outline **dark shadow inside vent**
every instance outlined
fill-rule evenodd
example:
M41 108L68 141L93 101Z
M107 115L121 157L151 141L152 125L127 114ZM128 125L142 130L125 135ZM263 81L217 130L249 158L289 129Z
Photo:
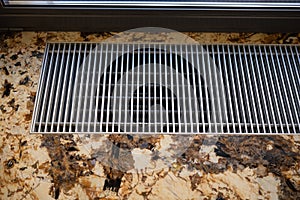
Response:
M208 124L208 114L210 114L207 109L207 105L211 106L210 98L206 99L206 91L208 97L209 93L202 77L198 75L198 70L194 68L194 66L184 58L177 54L166 52L160 49L146 48L145 49L141 48L139 52L136 51L124 54L115 59L104 71L112 73L102 74L100 80L99 97L105 92L104 98L99 98L98 102L98 122L112 122L113 118L112 108L107 109L108 105L109 98L113 98L113 93L116 86L114 82L126 74L129 70L133 70L133 68L145 64L161 64L172 68L179 73L183 75L185 79L189 80L190 87L196 88L197 101L199 105L201 100L203 105L203 110L199 111L204 113L204 122L199 118L199 128L202 129L208 130L208 126L203 127L203 124ZM150 101L152 105L161 103L159 99L154 97L154 91L155 89L158 97L161 91L163 100L161 106L166 107L168 101L168 107L169 123L162 128L162 132L178 132L179 129L178 120L183 113L178 111L177 102L177 98L185 98L183 97L177 97L170 89L163 86L146 85L145 87L141 87L138 91L135 91L133 99L128 99L128 108L133 110L133 122L140 123L148 123L150 114L148 106ZM105 132L108 131L117 130L117 127L109 127L103 126L101 130ZM144 95L146 98L145 108L143 110L143 99ZM174 124L172 120L172 112L176 115ZM131 101L135 102L133 107L131 107ZM136 106L138 101L139 101L140 108ZM143 51L145 51L147 56L143 56ZM137 113L140 113L139 118L137 118ZM198 79L194 77L201 77L201 80ZM145 118L143 119L142 111L144 114ZM139 93L139 98L137 98L137 93ZM172 94L174 103L172 103ZM177 67L174 63L178 63ZM201 90L203 94L199 94ZM170 106L174 104L174 108ZM102 109L102 104L104 105Z
M167 130L168 130L166 126L169 126L169 131L174 132L178 132L179 128L178 125L172 126L173 121L172 114L174 113L175 117L174 122L177 123L180 121L178 120L182 114L179 110L177 106L178 104L176 95L169 89L164 86L161 86L152 84L150 85L146 85L145 87L141 86L134 92L133 99L130 99L128 103L129 110L133 109L133 122L137 123L141 122L146 123L150 121L151 114L153 114L148 111L150 110L149 106L153 106L162 103L163 108L167 108L168 112L167 114L169 119L170 119L169 124L163 127L163 132L167 132ZM138 96L143 97L144 93L146 97L151 97L146 99L145 100L145 105L143 105L143 100L142 98L138 98ZM155 98L155 90L158 97L159 97L161 92L162 99L158 98ZM143 111L145 111L145 116L143 119ZM133 101L133 107L131 107L131 101ZM138 108L137 105L141 105ZM174 101L172 104L172 100ZM145 106L145 108L142 107Z

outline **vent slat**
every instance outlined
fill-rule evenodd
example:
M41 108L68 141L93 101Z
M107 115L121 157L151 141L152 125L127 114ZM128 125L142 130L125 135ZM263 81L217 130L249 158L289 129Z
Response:
M227 75L230 76L231 80L231 84L234 84L231 87L233 88L235 111L238 125L239 129L235 132L242 132L242 128L240 114L240 110L242 110L244 114L244 108L243 103L242 106L241 104L242 108L239 107L239 104L237 95L237 91L236 87L237 85L239 89L239 82L237 79L237 84L236 86L235 79L233 71L233 65L236 63L233 63L230 53L230 48L228 45L228 51L230 56L229 57L230 69L230 74ZM234 58L234 62L236 60L235 56L235 52L233 52ZM235 118L234 122L236 120Z
M252 104L252 111L253 109L255 113L256 123L257 127L259 127L259 121L260 121L264 124L266 123L264 117L264 113L262 104L266 105L265 99L260 96L264 94L261 94L262 89L261 91L260 87L262 86L261 82L261 79L260 74L256 72L255 67L258 64L255 49L252 54L250 47L248 45L248 52L250 56L249 57L248 58L250 62L251 68L250 72L251 76L251 80L249 80L249 82L254 81L255 88L254 89L254 94L256 102ZM259 110L257 111L255 107L255 104L258 104ZM263 126L263 132L266 133L266 126ZM255 58L251 58L254 56L251 56L253 53L255 54ZM244 54L246 54L246 50L244 46ZM258 131L259 132L262 130L258 128L257 132ZM270 123L268 123L269 128L270 127Z
M128 134L137 133L141 134L154 133L179 134L206 133L229 134L300 134L300 61L298 45L206 45L184 44L98 43L48 43L46 47L37 93L31 128L31 133L124 133Z

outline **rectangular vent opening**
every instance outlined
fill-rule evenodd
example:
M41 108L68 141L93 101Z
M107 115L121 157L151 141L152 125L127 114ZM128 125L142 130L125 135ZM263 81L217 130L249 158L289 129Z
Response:
M300 58L299 54L300 50L299 45L211 45L189 44L152 44L80 43L48 43L46 47L36 99L31 129L31 133L107 133L146 134L150 133L179 134L199 134L203 133L232 134L300 134Z

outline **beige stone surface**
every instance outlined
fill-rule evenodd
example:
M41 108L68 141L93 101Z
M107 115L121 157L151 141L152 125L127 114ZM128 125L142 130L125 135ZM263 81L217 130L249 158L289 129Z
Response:
M170 136L149 137L146 141L154 145L153 150L142 148L135 137L130 141L125 136L93 135L88 137L76 135L30 135L29 131L41 65L46 41L89 41L98 42L118 33L46 32L8 32L0 34L0 199L152 199L295 199L300 198L300 141L299 136L215 136L211 137L200 135L193 136L191 144L180 156L172 158L176 147L180 146L179 140ZM299 34L230 33L184 33L199 43L255 43L264 44L299 43ZM114 142L126 141L132 146L133 152L121 151L119 159L113 159L111 149ZM159 37L169 41L179 40L176 35L168 34L163 34ZM221 156L214 151L219 148L229 156ZM133 41L143 37L143 33L136 33ZM153 39L144 38L145 41Z

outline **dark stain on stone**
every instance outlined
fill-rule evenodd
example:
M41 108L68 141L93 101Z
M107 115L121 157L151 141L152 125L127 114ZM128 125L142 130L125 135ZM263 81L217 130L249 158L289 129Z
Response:
M116 179L106 179L105 182L103 189L103 190L107 190L108 189L115 192L118 192L119 188L120 188L121 180L122 179L118 178Z
M20 171L23 171L28 168L26 167L22 167L21 166Z
M104 167L104 172L106 175L106 179L102 190L110 190L116 192L118 192L123 177L125 172L129 170L134 168L134 161L131 153L132 149L137 148L146 148L151 150L155 149L155 147L159 142L160 136L147 136L131 135L133 136L119 134L117 135L113 134L108 136L108 141L104 143L103 147L97 149L92 153L92 157L99 161ZM107 149L110 149L109 153L107 153Z
M133 168L133 161L134 163L132 156L131 151L126 149L120 148L115 145L108 142L109 143L102 146L104 147L97 149L94 150L91 155L104 166L108 166L123 172L127 171ZM106 150L111 149L108 151ZM108 171L110 170L105 170Z
M55 188L54 197L56 199L58 199L60 194L60 188Z
M215 144L210 144L217 146L216 154L225 157L226 159L219 158L218 163L204 162L206 160L199 155L199 144L193 143L181 157L176 160L181 165L187 165L188 168L193 168L198 170L202 170L206 173L222 173L229 168L233 168L233 172L236 172L238 166L248 167L252 169L262 165L267 168L266 170L272 173L279 178L281 182L279 192L280 199L292 199L296 196L300 196L300 192L292 181L285 178L282 172L289 170L300 162L300 152L292 149L291 141L287 140L280 136L222 136L217 138ZM196 186L199 182L196 177L191 177L192 188ZM272 144L272 150L267 149L268 144Z
M6 42L7 39L16 37L16 36L20 34L20 32L8 31L3 31L5 32L1 32L0 37L0 49L5 52L5 51L7 52L9 48Z
M34 103L35 102L36 92L30 92L30 96L28 97L31 102Z
M201 182L201 178L196 172L196 174L189 176L191 183L191 189L194 191Z
M79 151L79 149L73 146L69 147L68 146L66 150L69 151Z
M32 112L29 114L25 114L24 117L25 121L30 121L32 118Z
M14 38L21 35L21 32L9 31L3 31L2 33L1 31L0 38L1 40L0 41L5 41L3 40Z
M14 158L9 159L8 161L6 161L5 165L7 169L9 169L13 168L16 162L16 159Z
M300 191L295 188L299 186L295 184L297 183L293 183L290 179L288 179L282 176L280 178L281 183L279 187L278 197L280 198L277 198L281 200L290 199L300 199L297 197L300 197ZM300 175L295 175L298 176ZM295 198L296 197L298 198Z
M16 55L13 55L9 58L12 60L16 60L18 57L18 55L14 54Z
M204 159L199 155L199 151L201 148L203 137L201 139L197 138L194 138L193 142L191 142L191 144L184 153L182 153L178 160L181 163L193 163L195 159L202 160ZM178 145L186 145L184 144L178 143Z
M142 181L144 184L147 179L147 176L143 175L141 181L142 179Z
M15 101L15 99L13 97L8 103L8 104L10 107L14 107Z
M91 34L93 33L91 32L81 32L80 35L84 40L84 41L88 41L87 37Z
M231 36L227 39L231 42L236 43L241 40L241 37L239 36L233 37L235 36Z
M32 51L32 55L33 57L42 58L43 57L43 53L42 53L38 51Z
M132 140L133 140L133 136L129 134L125 135L127 136L127 139Z
M300 162L300 152L294 152L291 147L290 141L287 140L280 136L240 136L236 137L220 137L219 140L224 146L220 147L221 150L226 153L231 155L231 156L226 163L226 165L233 164L240 164L247 167L252 168L257 168L260 163L265 166L269 172L271 172L275 175L281 177L280 179L282 183L281 185L287 185L292 190L288 192L286 187L282 187L280 191L285 199L290 199L294 196L299 196L299 192L295 191L289 181L286 181L281 172L283 171L287 171L298 163ZM267 145L271 143L273 144L273 148L270 150L267 149ZM285 181L286 183L282 182Z
M25 140L21 142L20 146L26 146L27 145L27 141Z
M15 62L15 66L21 66L21 62L17 62L16 64Z
M150 150L154 150L152 149L155 148L156 144L158 141L159 137L155 136L151 136L143 138L137 135L131 136L133 135L110 135L109 138L109 140L113 142L113 143L121 148L131 150L134 148L145 148Z
M103 32L99 33L99 34L105 37L110 37L114 35L113 33L109 32Z
M139 145L140 143L139 148L143 149L147 149L151 151L153 151L154 147L155 148L154 144L148 143L148 142L144 140L140 140L140 141Z
M287 185L292 191L297 192L297 190L294 185L290 180L291 179L286 179L286 181L285 181Z
M186 153L183 153L183 155L182 153L180 157L184 159L186 159Z
M216 200L225 200L225 199L222 194L218 194L218 198L217 196Z
M122 177L124 176L124 172L121 171L116 169L112 169L111 167L104 167L104 171L106 175L106 179L103 188L103 190L110 190L114 192L118 192L119 189L121 184Z
M35 162L35 163L31 165L32 168L37 169L38 165L38 161Z
M13 88L13 84L9 83L6 79L3 85L4 91L2 97L2 98L6 96L8 97L10 95L11 89L15 89Z
M297 33L282 33L284 34L279 34L278 39L277 37L277 41L281 42L280 41L284 44L288 44L292 42L288 39L291 37L295 37L295 38L297 37Z
M14 109L16 110L14 111L18 111L18 109L20 105L16 105Z
M229 158L230 156L230 155L226 153L223 151L221 151L223 150L219 148L215 148L214 151L215 152L217 156L226 157L224 158Z
M106 35L112 36L112 34L108 32L99 32L101 33L97 32L81 32L80 35L84 40L84 41L88 41L88 38L86 38L90 35L92 35L96 37L100 37L101 35L104 36L108 36Z
M15 105L15 99L13 98L8 102L8 106L12 108L14 111L18 111L19 105L17 105L19 104Z
M29 76L26 76L25 78L19 81L19 84L22 85L27 85L30 80Z
M50 159L51 159L50 164L51 166L46 169L49 174L52 178L53 183L53 187L50 192L53 198L59 198L59 196L62 191L68 191L74 187L80 177L91 174L91 171L94 166L91 162L90 158L84 155L78 155L76 151L68 151L68 149L74 150L78 148L73 135L44 135L42 139L41 147L45 147L47 149ZM84 161L85 165L81 165Z
M4 105L0 105L0 110L3 112L1 113L6 113L5 106Z
M19 71L20 75L22 75L28 72L26 71Z
M7 68L5 67L2 68L5 74L5 75L9 75L10 74Z
M1 54L0 59L4 59L5 57L5 55L3 54Z
M35 43L35 45L40 46L45 44L45 43L44 39L39 36L38 35Z

